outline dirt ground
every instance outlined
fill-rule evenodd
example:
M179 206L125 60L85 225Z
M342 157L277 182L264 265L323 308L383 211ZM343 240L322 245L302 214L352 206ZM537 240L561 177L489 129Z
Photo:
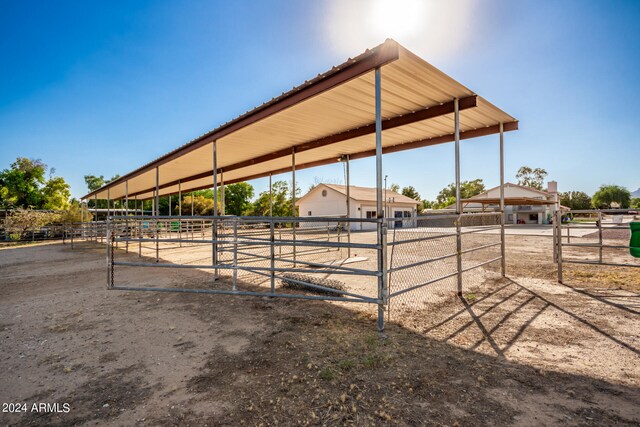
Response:
M455 280L446 280L420 293L411 304L393 303L385 339L377 337L373 308L367 305L216 295L107 291L104 247L87 245L75 249L56 243L0 249L0 333L0 403L28 403L26 413L0 413L0 425L342 425L639 425L640 413L640 269L568 266L564 285L557 284L550 238L508 235L507 280L498 276L496 264L466 273L462 299L455 295ZM194 269L121 268L117 280L140 286L201 287L210 282L210 273ZM69 403L70 412L32 411L32 403ZM135 253L118 257L136 259Z

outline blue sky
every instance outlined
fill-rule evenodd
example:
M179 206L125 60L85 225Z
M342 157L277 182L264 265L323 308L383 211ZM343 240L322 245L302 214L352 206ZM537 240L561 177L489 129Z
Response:
M0 168L5 168L19 156L41 158L70 183L74 197L86 193L83 176L124 174L347 59L391 37L520 120L520 131L506 134L506 178L511 181L521 165L545 168L563 191L580 190L592 194L600 184L615 183L634 190L640 187L640 145L637 141L640 113L640 24L640 1L533 1L461 0L446 2L412 0L238 1L0 1ZM454 180L452 143L384 157L384 171L390 182L415 186L424 198L434 199L439 190ZM462 179L483 178L489 187L498 184L497 136L462 142ZM298 172L298 179L303 191L316 179L342 181L340 164ZM356 185L373 185L372 159L352 162L352 182ZM265 179L252 182L258 192L266 189Z

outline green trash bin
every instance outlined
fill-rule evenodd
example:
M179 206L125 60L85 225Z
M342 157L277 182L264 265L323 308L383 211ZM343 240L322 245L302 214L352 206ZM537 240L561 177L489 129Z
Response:
M640 222L631 222L630 225L631 234L630 241L630 254L636 258L640 258Z

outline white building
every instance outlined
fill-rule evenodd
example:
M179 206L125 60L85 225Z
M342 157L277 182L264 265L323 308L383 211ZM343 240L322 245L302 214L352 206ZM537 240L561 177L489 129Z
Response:
M319 184L295 202L301 217L340 217L361 218L376 218L376 188L350 186L350 212L347 214L347 205L346 186L330 184ZM389 223L389 228L415 226L415 219L417 215L417 207L420 202L389 190L382 190L385 198L385 216L400 219ZM353 225L352 230L358 230L375 229L375 223L358 223Z
M505 211L505 223L510 224L546 224L550 222L553 214L559 207L559 198L556 181L549 181L546 192L529 187L510 183L504 183ZM500 197L500 187L498 186L470 198L462 200L463 210L468 211L495 210L499 209ZM454 204L446 209L456 208Z

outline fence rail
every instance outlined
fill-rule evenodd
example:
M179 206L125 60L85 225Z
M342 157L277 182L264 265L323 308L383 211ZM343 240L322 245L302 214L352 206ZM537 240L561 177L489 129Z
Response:
M623 221L637 218L637 211L623 209L610 209L608 210L574 210L570 211L574 215L588 215L588 219L593 219L593 223L570 221L564 221L569 211L557 211L554 216L553 250L554 260L558 266L558 282L563 283L565 264L574 264L636 268L640 267L640 260L632 256L630 242L631 229L629 224L622 225ZM577 243L576 239L581 239Z
M458 294L462 293L462 275L475 269L484 268L503 260L504 234L494 232L504 228L500 212L440 214L398 218L295 217L291 218L271 217L199 216L110 216L106 222L76 223L65 233L73 246L85 242L106 242L107 281L108 289L278 297L366 303L386 308L392 299L407 301L418 299L434 285L456 279ZM196 280L197 286L168 285L161 283L138 286L124 274L125 269L145 269L150 268L202 271L204 280Z

